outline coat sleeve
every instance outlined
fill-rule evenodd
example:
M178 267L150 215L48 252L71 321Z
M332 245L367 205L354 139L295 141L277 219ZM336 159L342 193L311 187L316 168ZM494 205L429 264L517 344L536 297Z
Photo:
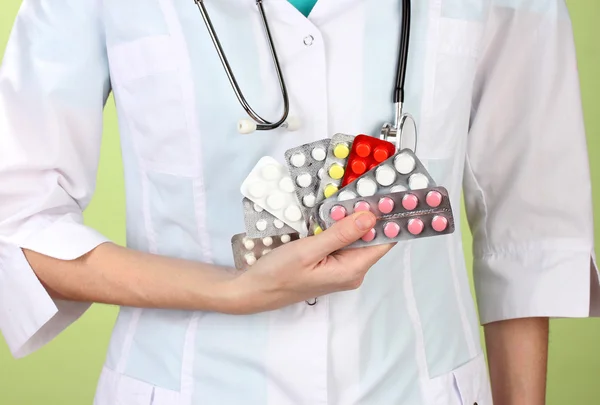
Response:
M109 93L109 79L100 14L97 0L24 0L16 18L0 70L0 329L14 357L22 357L43 346L84 313L90 304L67 302L51 299L23 255L23 247L62 260L71 260L79 257L106 241L105 237L83 225L82 212L90 201L95 185L102 130L103 108Z
M493 0L488 20L476 79L464 177L465 206L474 241L474 277L481 322L486 323L509 319L531 317L585 317L597 314L600 309L598 275L594 261L593 216L590 172L580 97L576 57L570 18L563 0L526 0L509 2Z

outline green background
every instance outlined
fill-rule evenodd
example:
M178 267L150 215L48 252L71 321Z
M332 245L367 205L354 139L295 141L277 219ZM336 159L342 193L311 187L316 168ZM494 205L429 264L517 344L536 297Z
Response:
M116 308L95 305L81 320L44 348L25 359L14 360L0 337L0 405L74 405L91 404L114 320L117 312ZM600 319L581 320L554 320L551 326L551 344L548 389L548 405L600 404ZM596 235L600 235L600 115L598 111L600 104L600 0L568 0L568 4L574 25L580 70L593 180L595 188ZM118 243L124 244L124 197L116 117L113 103L109 102L105 115L105 131L99 177L95 196L85 215L87 223ZM21 0L3 0L0 9L0 54L4 54L4 48ZM465 235L466 256L470 259L470 235ZM600 243L596 242L596 249L600 253Z

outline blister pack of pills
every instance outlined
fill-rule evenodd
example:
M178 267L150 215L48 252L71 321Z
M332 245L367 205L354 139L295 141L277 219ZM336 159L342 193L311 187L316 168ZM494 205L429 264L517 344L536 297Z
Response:
M302 211L303 217L307 219L311 210L316 204L320 181L323 176L324 170L324 166L331 139L327 138L287 150L284 155L289 172L295 187L296 195Z
M276 236L269 236L261 238L250 238L245 233L233 235L231 242L235 265L238 270L246 270L253 265L262 257L266 255L275 249L299 238L299 234L295 233Z
M244 218L246 231L246 235L251 238L259 238L269 236L276 236L294 233L297 232L288 225L268 212L262 207L248 199L244 198L242 202L244 210Z
M435 182L423 165L413 152L409 149L404 149L359 177L354 181L329 197L334 200L348 200L360 197L365 197L419 189L435 186Z
M273 158L267 156L260 159L249 175L242 184L241 189L242 195L259 206L301 234L306 234L306 225L302 215L302 211L297 199L293 182L286 167L282 165Z
M344 187L355 180L360 176L385 161L396 153L396 148L394 144L390 142L366 135L357 135L354 140L352 146L347 162L345 173L341 186Z
M331 139L328 149L327 156L323 168L322 177L320 181L316 202L318 203L323 200L330 197L338 191L341 185L345 173L347 161L351 150L353 141L355 137L350 135L342 134L336 134Z
M318 206L318 221L321 228L325 230L336 222L356 212L363 211L370 211L378 218L375 227L360 240L348 246L348 248L371 246L401 241L449 234L454 232L455 228L454 218L447 190L442 186L380 195L375 195L342 201L331 199L325 201Z

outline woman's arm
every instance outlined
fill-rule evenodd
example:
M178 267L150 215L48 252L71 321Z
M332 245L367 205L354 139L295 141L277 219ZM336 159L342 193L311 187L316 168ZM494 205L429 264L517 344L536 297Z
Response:
M64 261L25 249L25 256L42 284L53 298L70 301L95 302L125 306L209 311L237 314L244 314L274 309L332 292L356 288L360 285L367 270L390 249L389 245L335 252L362 237L374 225L375 217L370 213L362 213L346 218L319 235L293 242L278 248L244 272L238 272L233 269L202 263L139 252L109 243L104 243L78 259Z

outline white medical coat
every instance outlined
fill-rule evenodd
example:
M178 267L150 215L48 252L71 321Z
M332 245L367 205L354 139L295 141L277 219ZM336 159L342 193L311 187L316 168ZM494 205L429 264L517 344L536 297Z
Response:
M478 321L461 247L461 228L454 235L401 243L374 267L359 290L323 296L315 307L303 303L247 317L199 312L121 308L96 396L97 405L333 404L491 405L488 380L479 342L478 323L522 317L587 317L599 310L597 272L592 265L593 249L591 190L574 46L569 17L563 0L414 0L405 110L415 115L420 130L418 154L438 184L448 187L458 217L462 187L474 240L474 271L480 312ZM230 237L244 230L239 185L260 156L282 157L285 149L339 133L377 135L382 123L393 119L392 88L395 78L401 6L399 0L320 0L307 20L287 0L264 0L265 6L291 96L291 111L304 122L299 132L276 131L240 136L235 123L245 116L230 87L193 0L24 0L6 51L0 77L0 328L15 357L37 350L85 312L89 305L53 300L42 287L20 249L25 248L61 259L75 259L107 239L82 224L82 212L92 197L100 147L103 105L112 91L118 112L126 185L128 247L153 253L227 265L232 264ZM213 0L206 3L240 84L254 108L269 117L277 118L283 104L254 0Z

